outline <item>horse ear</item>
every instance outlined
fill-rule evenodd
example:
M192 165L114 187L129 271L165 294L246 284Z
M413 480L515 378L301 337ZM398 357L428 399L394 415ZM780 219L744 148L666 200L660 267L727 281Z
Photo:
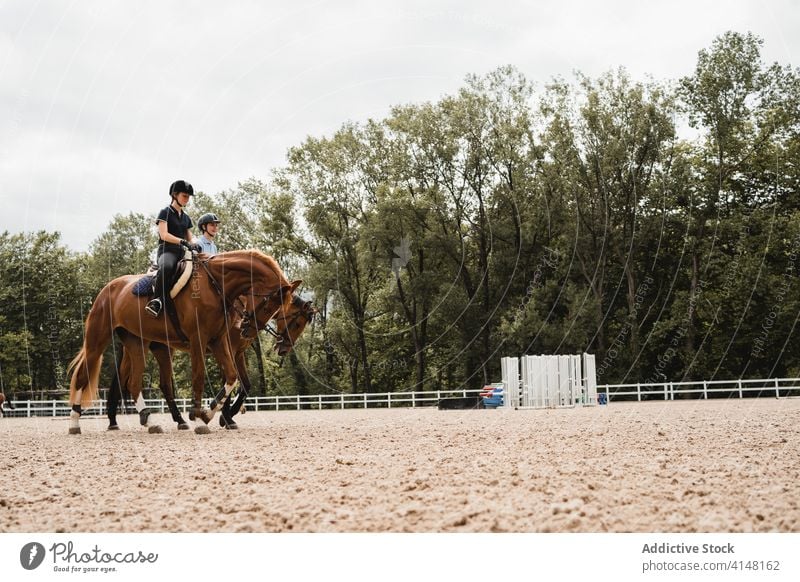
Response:
M293 280L291 284L291 291L293 292L295 290L302 284L303 280Z

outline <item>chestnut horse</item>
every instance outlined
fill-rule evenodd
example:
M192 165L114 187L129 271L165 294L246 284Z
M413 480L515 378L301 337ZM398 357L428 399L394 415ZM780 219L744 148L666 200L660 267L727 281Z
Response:
M190 284L173 299L180 327L186 335L191 356L193 399L192 416L206 424L196 423L195 433L209 433L208 424L227 399L237 383L236 369L227 339L234 301L243 294L258 299L258 310L277 300L278 308L288 309L292 294L302 281L289 282L274 259L256 250L222 253L201 261L196 258ZM71 374L70 401L72 408L69 434L80 434L79 418L83 407L88 407L97 396L99 377L104 350L111 342L115 330L119 334L170 345L181 342L180 334L164 311L159 318L151 318L143 311L148 298L134 295L132 289L142 275L127 275L112 280L99 293L86 319L83 347L70 364L68 370ZM225 384L212 401L210 410L202 410L205 369L205 353L208 346L222 369ZM149 425L150 412L145 406L140 387L133 386L131 392L142 424L154 432L161 432L160 427Z
M309 322L317 311L310 302L294 294L289 308L285 310L282 304L276 313L272 305L259 309L251 297L241 296L228 333L229 344L241 385L237 399L231 406L231 399L226 400L220 415L220 425L228 429L238 429L233 418L239 411L251 387L245 361L245 352L254 343L259 329L268 329L276 338L275 350L283 357L291 350ZM130 392L133 385L141 386L144 367L145 350L149 348L159 364L160 385L173 419L181 430L189 428L179 411L174 399L172 360L172 349L188 351L189 347L186 342L178 342L169 346L156 342L145 342L124 331L122 349L118 352L117 373L113 378L107 402L109 423L108 430L119 430L116 416L123 389ZM276 331L266 328L272 318L276 319ZM252 319L252 313L256 314L255 322Z

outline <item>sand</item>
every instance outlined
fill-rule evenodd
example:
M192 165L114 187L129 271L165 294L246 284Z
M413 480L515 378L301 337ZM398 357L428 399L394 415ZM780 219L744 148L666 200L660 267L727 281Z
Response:
M106 432L106 418L83 418L81 435L68 436L66 419L1 419L0 532L703 532L800 532L800 399L731 400L628 403L579 409L442 411L431 409L398 409L250 412L240 418L240 431L223 431L215 421L210 436L178 431L168 415L156 415L166 434L147 434L134 415L120 417L121 432Z

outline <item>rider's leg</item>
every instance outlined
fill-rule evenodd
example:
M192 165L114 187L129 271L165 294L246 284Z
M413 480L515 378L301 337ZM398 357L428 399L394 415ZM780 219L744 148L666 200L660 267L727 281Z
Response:
M154 285L155 297L146 305L146 311L152 316L157 317L161 312L165 303L168 292L173 279L174 273L180 258L177 252L165 251L158 257L158 262L159 268L155 278Z

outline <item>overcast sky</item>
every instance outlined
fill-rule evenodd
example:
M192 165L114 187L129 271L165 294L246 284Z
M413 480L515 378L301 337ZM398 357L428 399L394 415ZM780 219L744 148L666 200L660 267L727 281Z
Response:
M765 39L763 58L798 65L800 50L800 13L794 1L615 1L595 2L545 1L367 1L217 2L0 0L0 231L59 230L68 246L83 251L106 227L114 214L135 211L154 215L169 202L168 185L178 177L191 181L196 189L214 194L252 176L267 179L271 169L283 165L287 150L309 136L329 135L345 122L384 117L394 104L433 101L460 88L467 73L483 74L510 63L540 87L555 75L569 77L575 69L593 76L622 65L636 78L674 79L692 72L698 51L724 30L751 31Z

